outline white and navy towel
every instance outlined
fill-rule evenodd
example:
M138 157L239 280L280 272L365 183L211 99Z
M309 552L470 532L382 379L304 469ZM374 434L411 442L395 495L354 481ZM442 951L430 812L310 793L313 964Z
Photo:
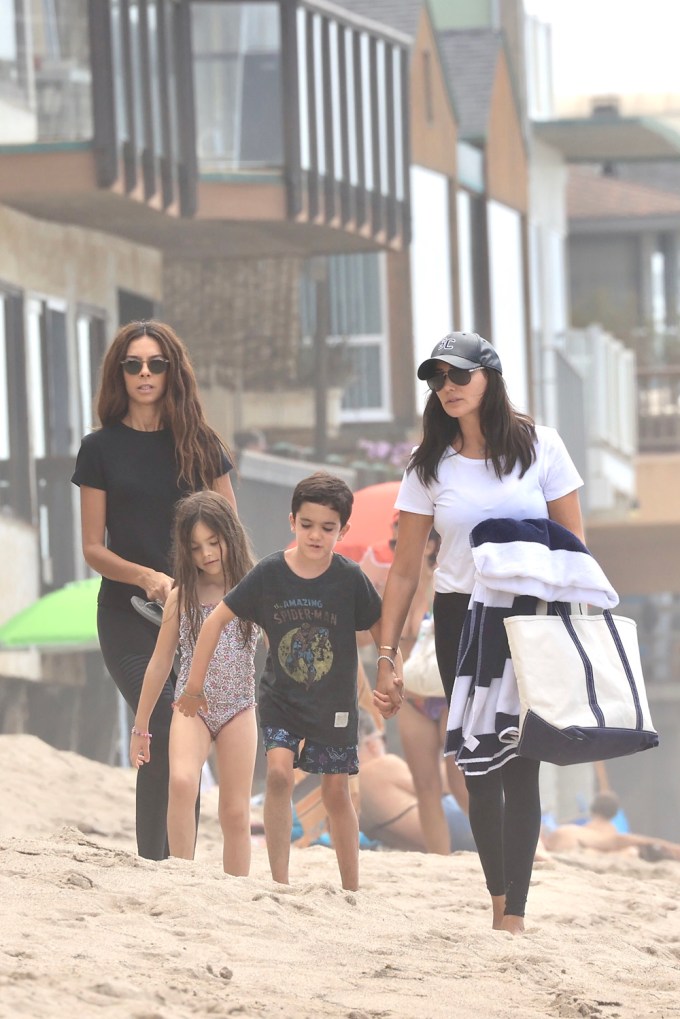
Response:
M475 571L475 582L462 634L448 721L445 754L453 754L466 775L484 774L501 766L515 756L519 734L519 697L503 620L509 616L535 614L540 602L582 602L611 610L619 601L601 568L585 546L573 533L549 519L519 520L502 518L484 520L474 527L470 535Z

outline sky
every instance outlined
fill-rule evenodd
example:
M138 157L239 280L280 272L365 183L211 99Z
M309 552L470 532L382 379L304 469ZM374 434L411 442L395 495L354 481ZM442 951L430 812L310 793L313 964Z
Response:
M675 0L530 0L525 0L526 9L552 24L553 52L553 69L556 98L567 95L650 94L665 95L668 103L674 93L680 102L680 76L678 54L680 43L680 2Z

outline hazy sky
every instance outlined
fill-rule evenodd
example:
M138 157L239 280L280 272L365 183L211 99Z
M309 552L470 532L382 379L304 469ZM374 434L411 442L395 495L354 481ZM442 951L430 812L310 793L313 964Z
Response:
M680 44L680 2L675 0L540 0L526 0L526 8L552 24L555 95L627 93L680 93L680 75L678 55Z

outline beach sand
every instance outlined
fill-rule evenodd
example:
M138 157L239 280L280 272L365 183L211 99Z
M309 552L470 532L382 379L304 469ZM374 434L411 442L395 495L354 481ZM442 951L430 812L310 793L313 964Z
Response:
M250 878L228 878L221 872L221 837L216 818L216 789L204 794L197 861L143 862L134 853L134 773L58 751L30 736L0 736L0 846L1 852L0 1017L132 1019L183 1019L187 1017L394 1019L537 1019L590 1016L599 1019L663 1019L680 1016L680 864L581 852L536 863L524 936L516 938L490 929L490 914L478 860L472 853L438 857L388 851L362 851L360 892L341 891L333 852L321 847L292 851L291 887L278 886L270 880L263 843L256 841Z

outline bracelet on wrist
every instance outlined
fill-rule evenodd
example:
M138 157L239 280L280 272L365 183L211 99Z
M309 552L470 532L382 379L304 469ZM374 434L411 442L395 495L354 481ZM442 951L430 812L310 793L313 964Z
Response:
M198 693L190 693L185 690L181 696L184 696L190 698L196 699L200 699L204 697L204 691L202 690Z
M131 730L131 734L135 736L150 739L152 738L152 734L149 732L142 731L133 726Z
M381 651L383 650L390 651L396 654L399 650L398 647L396 647L388 645L379 645L379 650Z
M386 655L379 655L376 661L376 665L382 660L387 660L390 664L393 670L395 669L395 664L394 659Z

